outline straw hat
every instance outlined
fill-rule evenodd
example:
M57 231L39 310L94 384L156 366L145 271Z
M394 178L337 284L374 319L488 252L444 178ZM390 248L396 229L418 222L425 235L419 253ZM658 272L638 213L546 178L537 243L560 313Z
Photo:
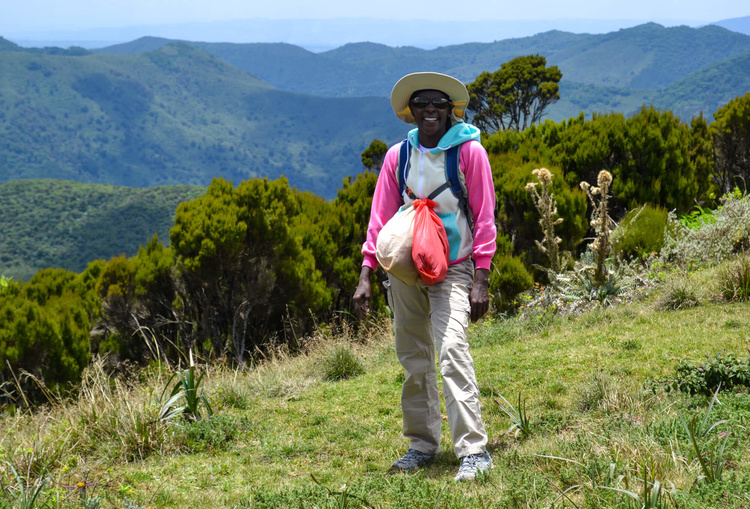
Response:
M465 111L469 101L469 94L464 84L454 77L444 74L432 72L419 72L406 75L395 84L391 93L391 105L398 118L409 124L414 124L415 120L409 108L409 100L414 92L421 90L437 90L447 94L453 104L452 119L456 122L462 122Z

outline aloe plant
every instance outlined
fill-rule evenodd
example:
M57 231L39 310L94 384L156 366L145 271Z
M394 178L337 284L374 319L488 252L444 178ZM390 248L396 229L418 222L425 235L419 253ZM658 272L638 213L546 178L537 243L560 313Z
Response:
M23 479L14 466L9 462L3 461L8 466L16 479L17 487L15 489L8 487L7 488L0 483L0 487L3 492L7 493L14 502L13 507L19 509L32 509L40 506L36 505L40 502L40 497L44 488L48 481L48 478L44 476L45 472L43 470L40 477L32 484Z
M162 406L160 413L160 418L166 420L172 419L178 415L184 415L194 420L198 420L202 418L200 406L205 406L207 415L211 416L213 411L205 395L199 392L201 383L205 374L204 372L196 376L196 368L193 361L192 352L190 352L190 365L186 370L174 373L168 381L162 394L162 398L175 380L177 379L172 388L169 398ZM179 401L182 405L178 406Z
M512 424L502 435L506 435L516 429L518 433L525 437L531 435L530 419L526 411L525 401L523 400L519 391L518 400L518 407L514 407L506 398L499 394L502 403L496 400L495 401L496 405L511 419Z

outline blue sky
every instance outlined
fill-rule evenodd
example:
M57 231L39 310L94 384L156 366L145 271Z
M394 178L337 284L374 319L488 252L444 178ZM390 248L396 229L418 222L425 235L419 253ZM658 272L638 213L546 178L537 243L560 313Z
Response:
M590 19L628 19L647 20L670 19L700 23L750 15L750 7L746 0L536 0L529 2L486 0L474 0L470 3L451 0L437 0L406 3L401 0L355 1L351 0L281 0L277 1L255 0L0 0L0 33L54 29L60 30L150 24L157 24L259 18L301 18L318 19L356 17L398 18L432 20L475 20L488 19L511 20L585 18ZM457 6L467 6L458 10Z

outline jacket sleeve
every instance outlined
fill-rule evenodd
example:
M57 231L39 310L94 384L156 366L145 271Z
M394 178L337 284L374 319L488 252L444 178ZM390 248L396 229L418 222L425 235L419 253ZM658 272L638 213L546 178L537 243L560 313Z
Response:
M363 265L376 269L378 265L376 254L377 237L381 229L396 212L404 202L399 192L399 187L396 175L398 161L399 143L390 148L386 154L377 182L373 197L366 241L363 245L362 252L364 256Z
M491 261L496 249L496 239L497 231L495 223L495 192L491 169L487 154L483 146L477 141L470 141L463 144L460 153L460 165L465 174L469 205L474 219L474 234L472 254L477 269L490 269Z

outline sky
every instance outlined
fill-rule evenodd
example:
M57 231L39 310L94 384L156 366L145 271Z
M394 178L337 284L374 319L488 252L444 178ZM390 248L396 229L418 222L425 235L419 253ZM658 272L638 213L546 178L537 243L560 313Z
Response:
M453 0L434 0L410 5L402 0L202 0L0 0L0 36L8 38L33 36L40 39L46 34L79 31L140 25L167 25L185 23L200 23L261 18L327 20L334 18L353 18L410 19L423 23L421 30L428 29L429 21L530 20L568 20L572 19L656 21L666 25L683 24L694 26L711 22L750 15L750 6L746 0L543 0L523 1L481 0L460 3Z

